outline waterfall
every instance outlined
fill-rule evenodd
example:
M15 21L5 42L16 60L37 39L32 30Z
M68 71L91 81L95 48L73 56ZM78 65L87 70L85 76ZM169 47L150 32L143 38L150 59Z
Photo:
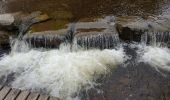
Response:
M11 49L12 47L11 53L2 57L0 61L0 78L2 78L1 84L9 85L14 88L18 88L22 90L29 90L33 92L41 92L50 95L58 97L62 100L80 100L80 92L91 89L101 85L97 80L105 77L111 73L116 67L120 65L126 61L126 57L123 48L120 46L115 49L113 47L117 45L119 41L118 34L90 35L87 37L81 37L79 38L70 36L70 34L65 36L58 35L54 36L50 35L34 36L29 40L27 35L24 35L20 40L19 38L11 39ZM48 49L40 48L33 48L33 46L37 46L35 40L40 42L38 43L44 42L44 47L47 47L49 42L57 42L58 39L62 41L58 48L53 48ZM12 74L12 80L8 76Z
M149 45L161 47L161 46L168 47L169 47L170 43L170 32L145 32L141 37L141 43L146 45L149 44Z
M131 64L135 67L142 62L148 64L159 72L162 70L170 71L170 50L167 48L170 43L170 32L145 32L141 37L141 42L137 43L133 42L129 44L120 40L118 33L111 27L107 31L101 32L89 32L82 34L75 34L75 25L74 23L69 26L68 31L64 34L42 34L44 35L36 34L32 35L28 34L25 35L20 33L19 38L11 38L11 51L8 55L3 55L0 60L0 78L2 79L1 84L9 85L14 88L18 88L24 90L29 90L33 92L39 92L58 97L62 100L81 100L81 91L86 91L90 89L94 89L99 86L102 86L98 80L105 78L111 74L115 68L120 66L125 67ZM125 46L131 46L132 51L129 52ZM8 79L10 75L12 75L12 79Z
M106 49L106 48L110 49L108 48L113 48L120 44L120 40L119 39L118 34L106 34L100 33L102 34L98 33L100 34L95 35L97 34L94 34L87 36L78 37L77 40L77 44L81 45L85 48L87 49L92 48Z

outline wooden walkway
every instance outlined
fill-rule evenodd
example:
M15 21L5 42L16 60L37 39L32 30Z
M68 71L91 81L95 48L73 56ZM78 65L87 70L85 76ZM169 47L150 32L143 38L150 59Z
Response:
M32 93L28 91L22 91L18 89L15 89L4 86L0 86L0 100L60 100L57 98L45 95L42 95L38 93Z

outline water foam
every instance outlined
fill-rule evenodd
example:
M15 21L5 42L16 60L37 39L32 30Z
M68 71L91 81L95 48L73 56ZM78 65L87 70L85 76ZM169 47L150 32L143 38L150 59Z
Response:
M102 50L91 50L85 51L71 52L63 49L57 50L51 50L47 51L35 50L31 49L30 51L24 52L18 52L12 53L3 57L0 61L0 75L1 77L5 75L6 76L12 73L15 73L14 77L15 77L14 81L10 83L14 88L19 88L24 90L27 89L33 91L44 92L49 94L55 96L59 97L63 99L66 99L79 92L83 89L88 88L86 87L91 88L96 84L96 80L102 76L107 74L114 68L118 65L124 62L125 58L125 53L124 55L123 49L115 50L116 49L108 50L107 49L100 51Z
M140 56L142 53L141 61L149 64L153 67L157 69L159 72L159 69L161 69L165 70L170 71L170 50L168 48L164 47L159 47L149 46L145 46L144 49L143 53L140 52Z

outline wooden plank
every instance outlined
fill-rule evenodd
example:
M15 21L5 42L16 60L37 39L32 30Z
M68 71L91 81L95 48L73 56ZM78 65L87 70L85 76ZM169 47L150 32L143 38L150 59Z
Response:
M16 98L20 92L20 90L16 89L12 89L9 93L4 100L12 100L16 99Z
M49 100L60 100L58 98L54 97L52 97L50 96Z
M41 95L37 93L31 93L28 91L22 91L18 89L13 89L6 87L4 87L0 85L0 90L1 88L0 93L0 100L60 100L58 98L50 96L45 95Z
M17 100L26 100L26 99L30 93L27 91L22 91L16 99Z
M39 94L37 93L30 93L30 94L26 100L37 100L39 96Z
M1 91L0 92L0 100L2 100L7 96L11 89L7 87L3 87Z
M2 84L1 86L0 84L0 91L3 87Z
M40 95L38 99L39 100L48 100L49 96L45 95Z

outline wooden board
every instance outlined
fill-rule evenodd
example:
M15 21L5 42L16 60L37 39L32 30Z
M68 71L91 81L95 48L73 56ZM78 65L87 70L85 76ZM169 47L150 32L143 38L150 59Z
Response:
M54 97L50 97L49 100L59 100L59 99Z
M4 100L12 100L17 99L15 98L19 95L20 91L21 90L16 89L12 89L9 93Z
M0 84L0 91L3 87L2 84L1 86Z
M58 100L60 99L51 96L39 94L40 93L31 93L28 91L22 91L18 89L14 89L4 86L6 87L4 87L0 85L0 100Z
M37 100L39 96L39 94L37 93L30 93L30 94L27 99L28 100Z
M45 95L40 95L38 99L39 100L48 100L49 96Z
M22 91L16 99L17 100L26 100L27 96L28 98L29 92L27 91Z
M3 87L1 91L0 92L0 100L2 100L7 96L11 89L7 87Z

